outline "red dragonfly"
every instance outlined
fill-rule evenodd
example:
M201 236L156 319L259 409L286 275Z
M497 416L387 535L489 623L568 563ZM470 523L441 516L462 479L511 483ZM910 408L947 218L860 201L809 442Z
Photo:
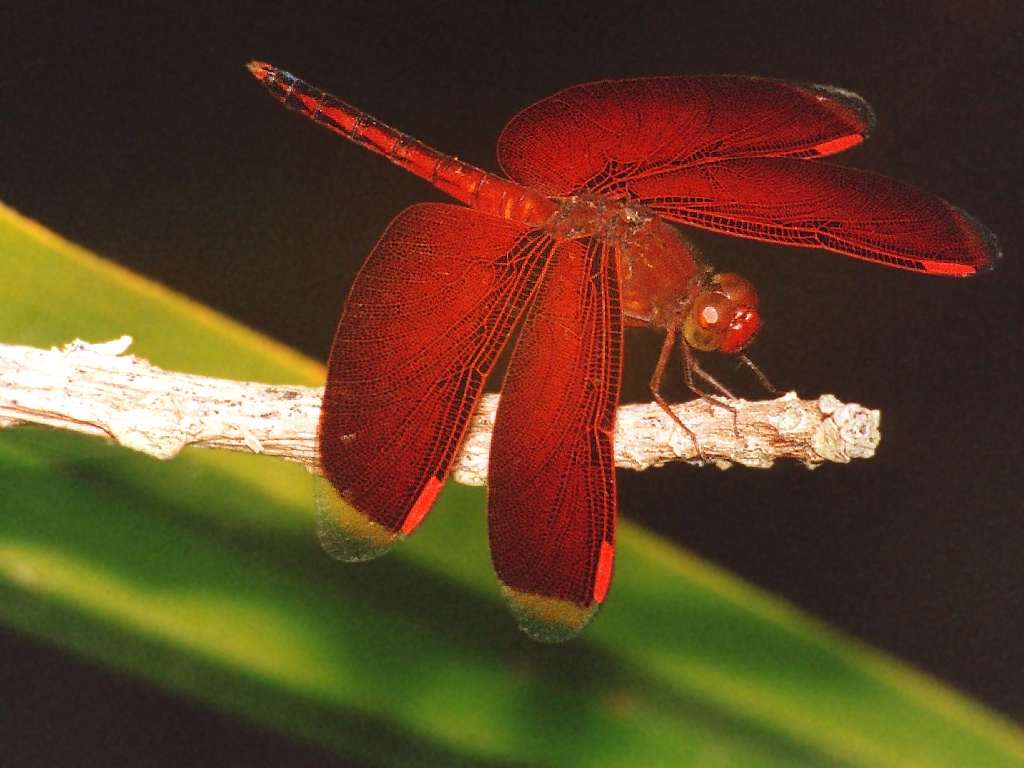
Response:
M860 96L839 88L750 77L709 75L604 81L570 87L525 109L508 123L498 141L498 158L508 180L441 153L278 68L253 62L248 69L283 104L415 174L464 205L418 204L397 214L369 256L352 287L333 342L318 437L321 480L317 504L321 541L334 556L354 562L380 556L417 527L441 490L488 375L517 324L520 330L501 390L489 463L488 524L491 559L503 593L522 629L535 639L552 642L573 637L588 623L606 596L612 574L616 512L612 435L619 395L623 325L653 325L668 333L652 391L678 335L687 362L695 350L739 353L760 325L755 289L740 275L713 273L671 221L763 241L825 249L894 267L940 275L967 276L990 268L1001 253L994 234L967 213L921 190L884 176L818 161L860 143L874 126L873 110Z

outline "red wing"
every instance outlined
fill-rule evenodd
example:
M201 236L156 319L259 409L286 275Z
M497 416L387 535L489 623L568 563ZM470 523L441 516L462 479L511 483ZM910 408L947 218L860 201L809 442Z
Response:
M326 481L319 482L317 503L321 540L328 551L341 559L358 560L378 556L415 527L425 515L444 482L486 378L537 283L551 240L528 233L522 225L447 204L420 204L403 211L389 226L361 269L345 306L333 344L318 435L319 464Z
M837 152L859 143L875 125L871 107L856 94L829 86L797 85L775 80L739 76L701 75L597 82L568 88L523 110L507 124L498 142L498 157L503 170L515 181L553 196L567 196L581 191L617 193L621 181L728 158L775 156L817 157Z
M551 642L567 639L583 629L605 597L612 571L616 502L612 438L622 362L622 330L614 251L606 244L563 241L558 244L520 334L504 382L496 418L489 465L488 525L492 560L504 594L521 627L535 639Z
M671 220L743 237L800 246L817 247L910 270L953 275L967 275L990 268L1001 253L995 236L977 220L942 200L905 183L870 172L827 163L786 158L753 158L723 161L627 181L628 194Z

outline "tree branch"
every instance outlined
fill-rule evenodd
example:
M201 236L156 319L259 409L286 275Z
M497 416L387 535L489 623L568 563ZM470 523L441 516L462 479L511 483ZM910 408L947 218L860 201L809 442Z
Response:
M120 444L164 460L172 458L184 447L192 446L259 453L298 461L312 470L315 465L315 439L322 389L231 381L165 371L125 352L132 340L127 336L100 345L76 341L57 351L0 344L0 428L23 424L35 424L112 438ZM675 413L698 437L704 457L723 468L735 463L753 467L767 467L780 457L794 458L811 468L826 461L846 463L854 458L871 458L880 439L878 412L853 404L843 404L831 395L805 401L790 393L775 400L752 402L741 400L729 401L734 412L700 399L672 407ZM615 435L616 465L639 470L677 460L700 462L693 440L654 403L619 407ZM485 483L488 450L498 395L485 395L473 417L452 477L458 482L477 486Z

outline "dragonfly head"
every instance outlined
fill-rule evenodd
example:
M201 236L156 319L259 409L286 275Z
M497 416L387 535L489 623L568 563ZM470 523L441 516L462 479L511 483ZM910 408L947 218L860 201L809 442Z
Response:
M760 324L760 317L757 308L757 295L752 283L735 273L721 273L713 276L705 288L694 299L682 323L681 330L686 343L691 347L703 351L719 351L729 353L738 353L750 342Z

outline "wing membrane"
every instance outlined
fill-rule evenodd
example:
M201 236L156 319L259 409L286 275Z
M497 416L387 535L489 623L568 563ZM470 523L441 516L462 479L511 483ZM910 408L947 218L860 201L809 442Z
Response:
M749 158L723 161L628 181L628 194L671 220L744 237L793 245L824 248L844 254L916 271L965 275L989 268L1000 255L997 240L987 228L968 214L938 198L903 182L862 170L825 163L783 158Z
M357 560L378 556L420 522L442 486L487 376L537 282L549 244L548 238L527 232L525 226L446 204L421 204L404 211L390 224L361 270L346 304L332 347L318 437L319 465L326 480L317 491L321 540L327 549L342 559Z
M503 170L515 181L554 196L566 196L582 191L616 193L619 182L651 173L693 166L726 158L768 156L820 157L860 143L875 123L871 107L856 94L829 86L802 86L769 79L720 75L683 76L596 82L568 88L523 110L507 124L498 142L498 157Z
M522 628L535 638L550 641L564 640L580 631L602 602L611 576L616 506L612 435L620 382L622 331L614 251L605 244L560 241L520 333L503 387L493 434L489 475L488 520L492 559L504 592Z

